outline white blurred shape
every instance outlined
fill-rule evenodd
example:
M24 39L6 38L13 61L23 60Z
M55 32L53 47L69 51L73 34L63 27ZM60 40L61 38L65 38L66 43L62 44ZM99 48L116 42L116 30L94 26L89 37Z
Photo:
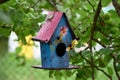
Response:
M37 45L33 47L34 51L34 54L33 55L35 59L39 59L40 61L41 55L41 51L40 46L40 42L35 42L35 45Z
M104 12L105 13L106 13L110 10L115 10L114 6L113 6L111 2L108 6L102 8L102 9Z
M9 48L9 52L15 52L15 48L18 46L18 42L14 40L17 40L18 38L16 34L14 34L16 33L12 31L9 37L8 44Z
M8 40L9 52L13 53L12 52L15 52L16 47L18 47L18 41L14 41L18 39L17 35L15 34L15 32L12 31L9 37L9 40ZM41 55L40 54L41 54L41 51L40 51L40 43L39 42L35 42L35 44L36 46L33 46L33 50L34 52L33 52L33 55L35 59L40 59L41 57L40 57ZM37 47L36 47L37 46Z

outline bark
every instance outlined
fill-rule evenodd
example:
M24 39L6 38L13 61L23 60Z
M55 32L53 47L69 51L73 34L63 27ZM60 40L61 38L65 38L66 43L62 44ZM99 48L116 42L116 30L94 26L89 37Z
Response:
M0 4L2 4L10 0L0 0Z
M113 5L119 17L120 17L120 3L119 5L117 1L119 0L112 0Z

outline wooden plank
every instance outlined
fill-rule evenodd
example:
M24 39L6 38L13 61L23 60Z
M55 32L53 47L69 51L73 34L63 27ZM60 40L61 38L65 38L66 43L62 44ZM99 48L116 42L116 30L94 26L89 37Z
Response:
M56 49L59 43L61 43L65 44L66 47L71 43L72 39L71 34L69 29L69 25L68 27L65 16L63 15L60 21L59 22L59 23L52 37L51 38L50 43L52 43L50 48L51 52L51 59L52 67L57 68L68 67L69 65L69 57L68 52L64 52L66 53L62 56L61 57L57 55ZM62 38L62 41L61 42L56 38L60 36L60 32L62 28L66 28L67 30L65 34ZM62 52L61 54L63 54Z
M52 70L68 70L75 69L79 69L80 67L81 66L76 66L70 65L69 67L61 68L45 68L39 65L35 65L37 66L31 66L32 68L39 69Z
M41 48L41 54L42 66L47 68L51 67L51 58L50 60L51 57L50 52L50 48L48 43L42 43L40 44Z

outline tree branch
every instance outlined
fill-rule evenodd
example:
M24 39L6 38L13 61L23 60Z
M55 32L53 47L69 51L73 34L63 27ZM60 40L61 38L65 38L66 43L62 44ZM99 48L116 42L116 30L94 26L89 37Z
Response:
M104 74L111 80L112 80L112 77L103 70L99 68L99 67L94 65L95 68L100 71ZM91 65L91 63L89 60L82 55L82 51L79 53L82 58L86 60L85 61ZM92 67L93 66L91 66L91 67Z
M95 68L103 73L111 80L112 80L112 77L109 75L103 70L96 66L94 66Z
M92 40L94 36L94 33L97 28L97 23L100 13L102 7L101 2L101 0L100 0L96 11L95 14L92 27L90 33L91 31L89 43L90 47L92 46ZM91 50L93 49L91 48L90 48Z
M39 2L40 1L42 0L37 0L39 1L36 1L34 5L31 7L34 8Z
M113 46L108 46L108 48L120 48L120 45L111 45Z
M94 5L88 0L87 1L91 6L92 7L94 12L95 12L94 6L96 5Z
M116 65L117 60L115 56L116 55L110 54L113 59L113 65L116 75L118 79L119 80L120 80L120 76L117 70Z
M85 59L86 62L90 64L92 63L86 58L82 55L82 51L78 53L80 54L80 56L84 59Z
M0 26L0 28L12 28L5 25L7 24L2 24L4 25Z
M60 11L57 9L56 2L55 1L49 0L45 0L52 5L56 11Z
M116 39L120 40L119 36L118 38L110 36L103 32L99 29L97 29L101 34L107 38L109 38L109 40Z
M10 0L0 0L0 4L2 4Z
M117 3L118 0L112 0L113 6L114 6L117 13L120 18L120 4Z
M106 46L99 41L97 39L93 38L94 41L98 43L103 47L106 48Z
M89 47L91 52L92 52L92 42L94 35L95 31L97 28L97 23L100 13L102 7L101 2L101 0L100 0L98 4L97 8L95 12L93 23L90 33ZM93 52L91 57L91 61L92 75L92 80L94 80L94 57L93 59L94 55Z

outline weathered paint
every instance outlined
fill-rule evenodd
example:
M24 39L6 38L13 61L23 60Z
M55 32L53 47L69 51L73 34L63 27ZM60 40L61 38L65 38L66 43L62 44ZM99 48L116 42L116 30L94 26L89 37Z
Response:
M59 23L58 24L56 29L50 41L51 44L47 43L43 43L42 41L41 46L41 51L42 65L44 68L51 68L49 67L54 68L62 68L70 66L69 65L69 56L67 51L64 55L65 56L59 57L56 52L56 48L59 43L54 43L57 39L57 38L60 34L60 29L65 26L66 26L67 30L66 34L64 35L62 39L62 44L63 42L66 46L66 47L70 44L72 40L72 36L70 32L70 29L69 29L67 21L64 15L63 15Z
M69 24L66 16L65 13L61 12L50 12L47 17L52 14L54 13L54 15L52 19L48 20L47 21L42 27L38 34L34 39L33 37L33 40L42 41L41 44L41 54L42 64L42 68L60 68L58 69L63 68L69 68L69 60L70 60L68 52L65 52L65 53L62 57L58 56L56 52L56 48L59 43L64 43L67 48L69 44L70 45L72 41L75 37L75 36ZM57 37L60 36L60 32L61 28L62 28L65 27L67 28L67 32L66 33L62 38L62 42L57 42Z
M51 56L50 51L50 47L48 46L51 46L47 43L42 43L40 44L41 50L41 56L42 66L46 68L50 68L51 66L51 58L50 60Z
M43 24L37 36L36 37L38 40L48 42L53 34L60 20L62 15L63 15L63 12L49 12L47 17L46 18L46 19L51 15L53 15L53 18L50 20L46 20L46 21L45 24Z
M56 29L57 26L63 15L64 15L64 16L66 19L66 21L68 25L73 39L75 39L76 38L73 31L72 30L70 26L66 16L65 13L61 12L49 12L46 18L46 22L42 25L42 26L36 37L32 38L33 40L45 42L49 42L49 41L51 38L53 34ZM53 18L49 20L47 20L47 18L51 15L53 15Z
M72 36L73 37L71 33L69 25L68 24L70 23L68 23L66 18L65 15L63 15L59 23L58 24L56 29L55 30L55 31L50 40L50 43L54 42L56 39L60 34L60 29L65 26L68 28L67 33L66 33L64 37L63 35L63 39L62 37L64 43L65 43L67 47L71 42L73 40Z
M65 35L64 35L62 39L62 44L63 42L66 46L66 47L70 44L72 40L72 36L70 32L70 30L68 26L69 26L66 19L64 15L63 15L54 33L50 41L51 44L52 42L51 48L50 46L51 53L51 57L52 67L55 68L59 68L68 67L69 65L69 55L67 51L64 55L64 56L61 57L57 56L56 50L56 46L60 43L53 43L55 42L57 37L58 37L60 33L60 29L65 26L66 26L68 30L67 31Z

